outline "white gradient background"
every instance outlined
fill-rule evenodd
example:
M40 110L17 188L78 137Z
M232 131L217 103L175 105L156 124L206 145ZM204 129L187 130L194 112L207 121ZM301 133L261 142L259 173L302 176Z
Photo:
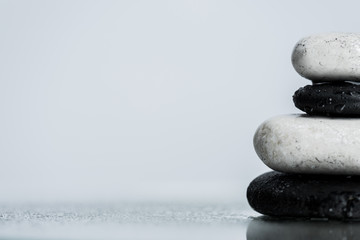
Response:
M257 157L252 145L253 134L260 123L274 115L298 112L292 102L292 94L298 88L309 83L294 71L290 59L292 48L300 38L315 33L338 31L345 32L359 32L359 1L249 1L144 1L0 1L0 201L73 201L160 200L244 201L246 188L251 179L268 170Z

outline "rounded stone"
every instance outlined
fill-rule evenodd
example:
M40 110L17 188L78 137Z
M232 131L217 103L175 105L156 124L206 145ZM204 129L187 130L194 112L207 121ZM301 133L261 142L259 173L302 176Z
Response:
M247 198L250 205L257 212L267 215L277 217L304 218L318 218L341 219L360 219L360 177L335 176L323 175L310 175L286 174L273 171L261 175L252 181L247 190Z
M292 63L296 71L302 76L315 82L342 81L348 80L351 81L360 81L360 34L352 33L329 33L327 34L314 35L301 39L295 46L292 55Z
M344 117L360 117L360 85L350 83L346 82L339 82L337 83L328 83L312 85L308 85L299 89L294 93L293 98L294 103L297 108L311 115L339 116Z
M269 167L277 171L291 173L318 174L351 175L360 175L360 119L352 118L332 118L315 116L311 116L304 114L296 114L292 115L283 115L271 118L260 125L257 130L254 136L254 148L260 159Z

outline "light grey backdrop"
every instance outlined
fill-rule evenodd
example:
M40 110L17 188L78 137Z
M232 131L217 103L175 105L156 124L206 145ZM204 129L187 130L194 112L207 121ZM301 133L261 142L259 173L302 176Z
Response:
M257 157L252 147L252 136L261 122L274 115L299 112L292 104L292 94L298 88L309 83L293 70L290 60L292 48L300 38L311 34L332 31L359 32L359 1L220 1L145 1L0 1L0 201L162 200L241 201L245 199L245 187L256 176L268 170Z

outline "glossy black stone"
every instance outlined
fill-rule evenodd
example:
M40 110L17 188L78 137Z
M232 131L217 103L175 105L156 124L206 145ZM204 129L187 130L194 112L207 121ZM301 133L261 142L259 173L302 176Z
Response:
M360 219L360 176L355 176L349 177L345 176L323 175L308 175L288 174L272 171L259 176L251 182L247 190L247 196L250 206L255 210L263 214L275 217L304 218L318 218L341 219Z
M338 83L328 83L313 85L308 85L299 89L294 93L293 98L294 103L297 108L311 115L319 115L339 117L360 117L360 85L354 84L347 82L342 82Z

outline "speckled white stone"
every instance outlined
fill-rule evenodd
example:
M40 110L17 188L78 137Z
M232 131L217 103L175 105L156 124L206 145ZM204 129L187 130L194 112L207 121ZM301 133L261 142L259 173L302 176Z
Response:
M294 48L292 55L292 63L296 71L302 76L315 82L344 81L344 80L360 82L360 34L350 33L331 33L327 34L315 35L301 39Z
M360 175L360 119L350 118L334 118L316 117L305 115L284 115L272 118L259 125L254 137L254 143L255 151L263 162L269 167L278 171L290 173L308 173Z

